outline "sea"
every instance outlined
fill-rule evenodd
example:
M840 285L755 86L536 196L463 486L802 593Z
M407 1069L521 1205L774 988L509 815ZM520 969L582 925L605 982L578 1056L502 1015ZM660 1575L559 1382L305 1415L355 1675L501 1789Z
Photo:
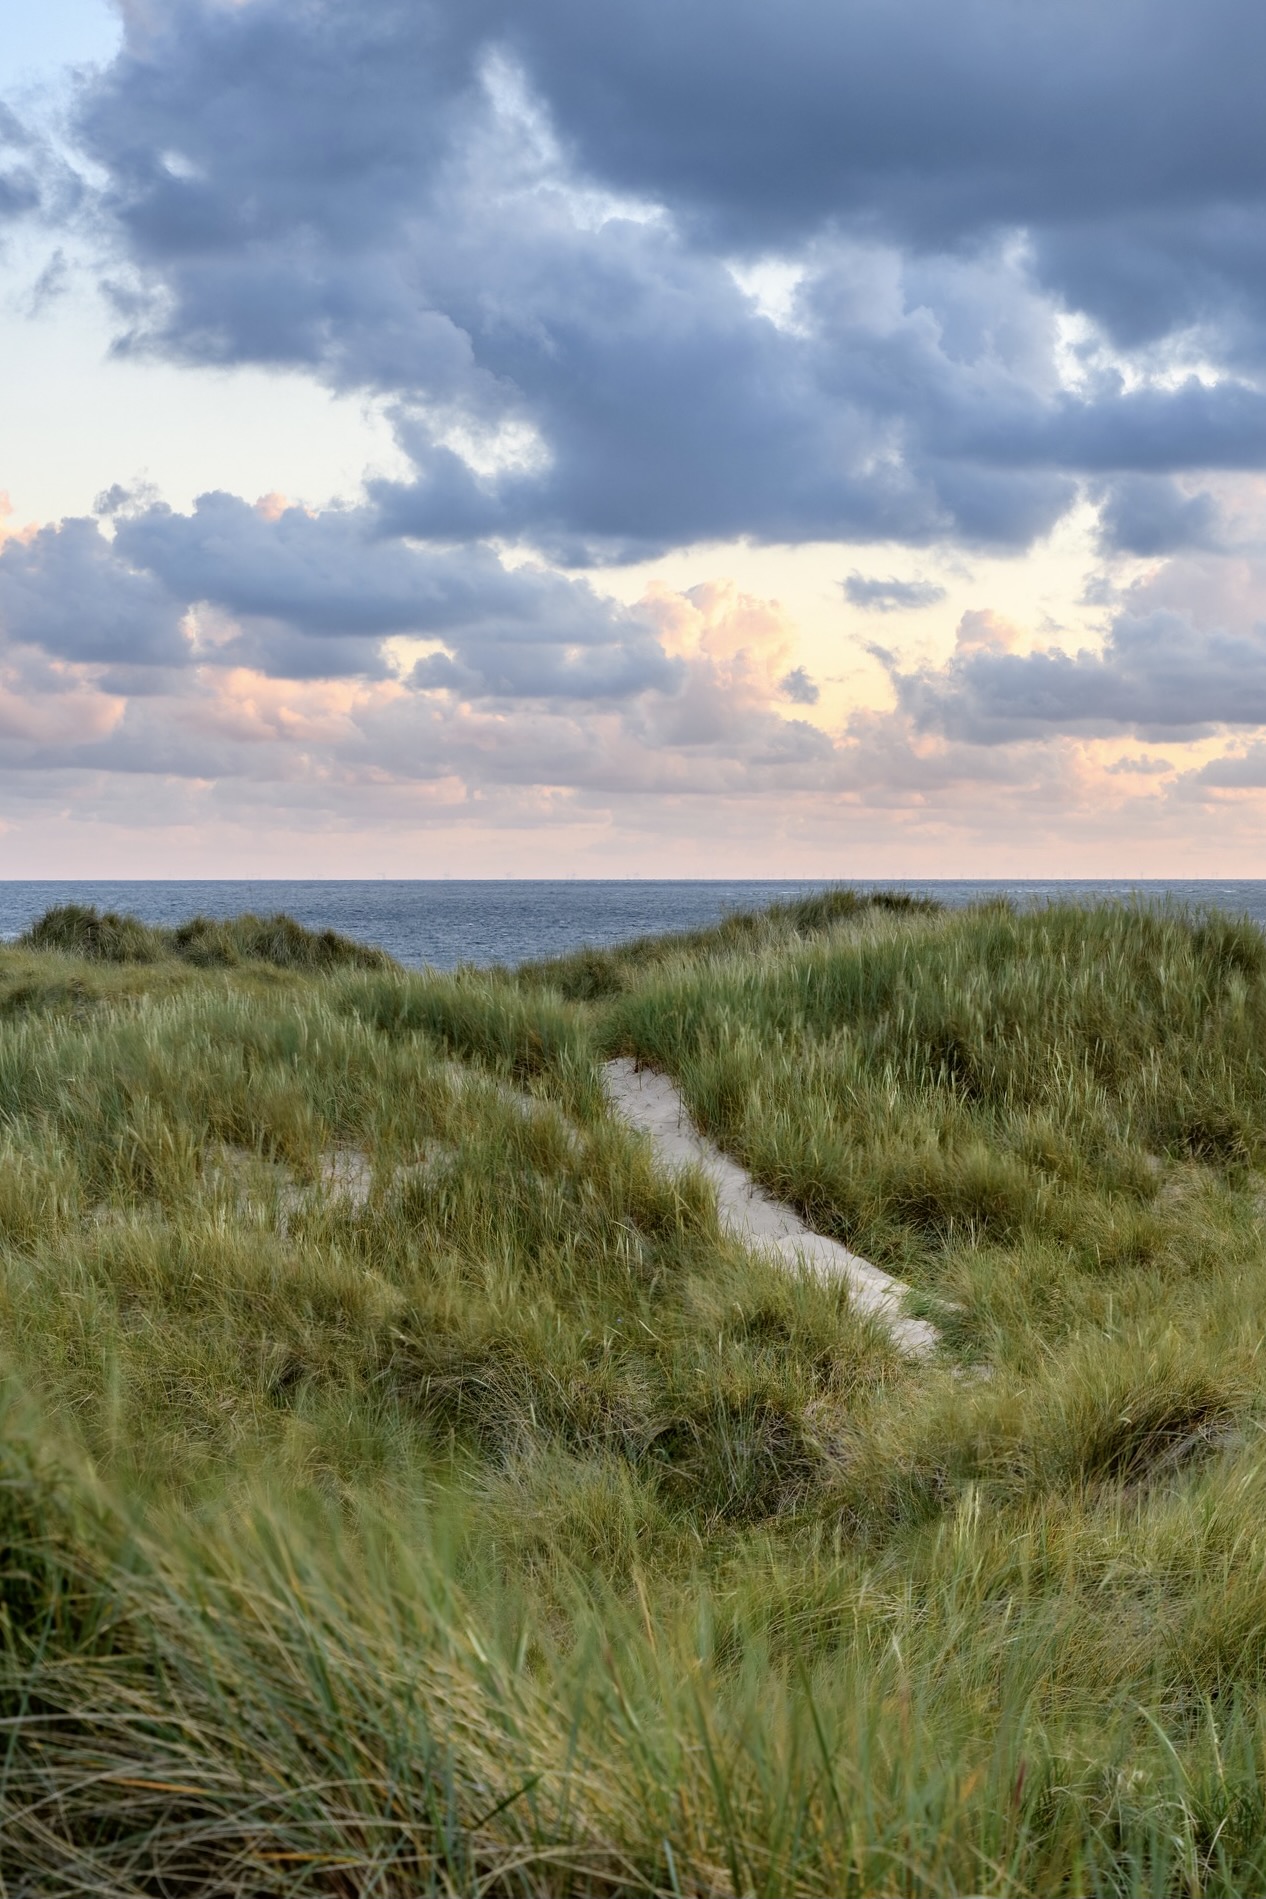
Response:
M959 907L999 894L1026 908L1056 901L1172 903L1245 915L1266 927L1266 880L580 880L375 880L370 881L138 880L0 881L0 938L11 941L52 905L76 901L134 915L151 924L173 925L198 914L219 918L238 914L287 912L309 928L333 930L384 949L405 965L450 968L463 964L516 964L589 946L607 946L641 935L701 927L738 913L848 882L855 890L901 889Z

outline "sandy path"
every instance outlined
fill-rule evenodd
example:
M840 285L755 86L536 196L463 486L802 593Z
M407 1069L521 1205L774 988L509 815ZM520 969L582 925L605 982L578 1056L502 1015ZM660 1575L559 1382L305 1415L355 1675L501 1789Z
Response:
M659 1072L638 1068L634 1060L625 1057L603 1064L604 1082L611 1105L630 1124L650 1137L657 1157L667 1168L698 1167L714 1184L722 1226L750 1248L779 1255L789 1265L803 1264L823 1278L844 1280L858 1309L879 1316L908 1357L925 1357L935 1350L940 1338L934 1325L904 1315L903 1301L910 1288L835 1241L811 1231L793 1210L772 1198L737 1163L696 1132L673 1081Z

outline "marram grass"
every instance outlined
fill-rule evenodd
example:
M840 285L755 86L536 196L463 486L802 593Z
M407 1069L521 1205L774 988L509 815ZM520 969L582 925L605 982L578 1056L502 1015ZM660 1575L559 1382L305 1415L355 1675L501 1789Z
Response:
M937 912L843 893L696 934L504 973L414 974L276 919L164 934L76 911L0 954L0 1891L106 1895L1237 1893L1266 1889L1266 1386L1260 1352L1266 1301L1266 942L1237 921L1123 909ZM603 1105L598 1063L624 1051L667 1067L712 1135L825 1229L904 1275L944 1332L940 1359L913 1367L834 1290L749 1257L721 1233L704 1183L664 1178Z

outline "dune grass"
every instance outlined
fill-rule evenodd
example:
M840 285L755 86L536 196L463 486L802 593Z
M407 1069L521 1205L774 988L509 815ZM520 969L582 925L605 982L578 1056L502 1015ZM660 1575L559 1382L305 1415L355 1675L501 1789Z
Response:
M253 961L288 969L320 971L343 967L386 968L393 962L385 952L352 941L332 930L310 931L282 912L267 918L246 914L222 921L199 915L174 928L148 925L134 916L98 911L95 906L73 903L50 907L20 939L22 947L57 952L108 964L153 963L173 958L198 967L225 967Z
M1266 941L1235 920L1108 908L957 912L841 893L694 934L507 972L409 973L276 920L212 926L232 954L188 954L193 937L75 913L0 953L0 1875L10 1891L129 1894L1237 1893L1266 1885L1266 1376L1263 1369ZM711 1135L822 1228L908 1278L945 1328L941 1359L914 1367L834 1289L747 1255L721 1232L704 1182L665 1178L604 1107L599 1063L619 1051L665 1067Z

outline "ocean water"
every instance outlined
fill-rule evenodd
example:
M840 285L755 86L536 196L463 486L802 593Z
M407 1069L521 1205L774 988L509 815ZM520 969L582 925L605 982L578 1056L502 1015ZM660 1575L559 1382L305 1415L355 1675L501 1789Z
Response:
M831 886L825 881L622 880L444 880L429 881L0 881L0 938L16 937L52 904L75 901L135 914L151 924L171 925L199 913L215 917L284 910L309 927L333 929L385 949L408 966L513 963L587 946L605 946L642 934L704 926L726 915ZM1024 906L1062 899L1171 901L1243 914L1266 926L1266 880L1131 881L851 880L855 889L894 888L931 895L952 906L1003 893Z

